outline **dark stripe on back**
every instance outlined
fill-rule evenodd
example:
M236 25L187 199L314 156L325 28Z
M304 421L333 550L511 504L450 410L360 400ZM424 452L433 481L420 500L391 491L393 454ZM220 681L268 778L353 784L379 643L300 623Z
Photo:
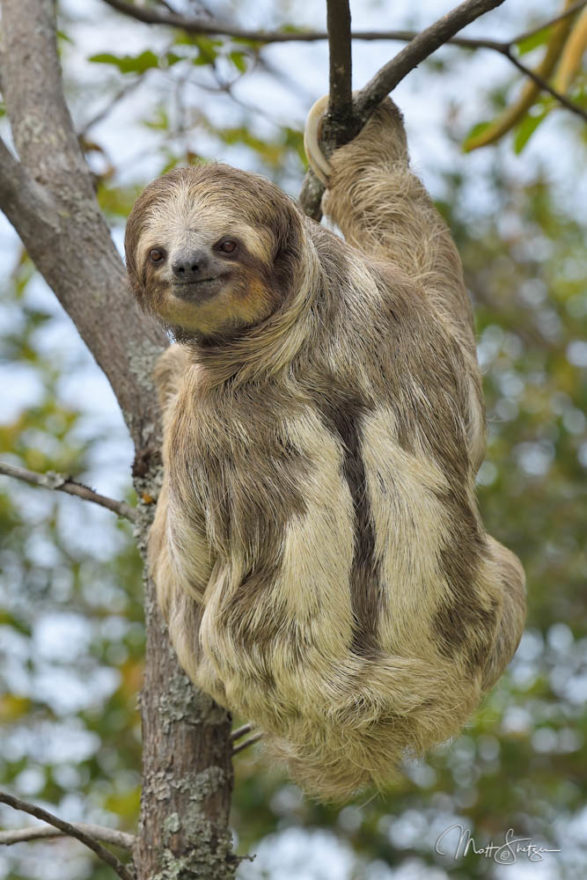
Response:
M357 655L373 658L379 654L378 635L378 622L381 611L382 591L380 580L380 565L375 554L375 534L367 488L365 468L361 452L361 429L363 417L371 408L351 392L332 388L324 395L316 396L317 405L327 428L340 439L343 449L342 471L349 488L354 508L354 550L350 577L351 605L354 619L352 649Z
M492 604L488 604L478 592L476 581L482 559L488 552L485 539L476 518L467 501L458 494L449 491L438 494L447 511L447 520L450 524L449 534L440 554L441 569L451 592L451 597L438 608L433 619L433 625L438 641L438 649L443 656L450 658L465 648L467 665L472 672L484 666L493 641L496 623L496 609Z

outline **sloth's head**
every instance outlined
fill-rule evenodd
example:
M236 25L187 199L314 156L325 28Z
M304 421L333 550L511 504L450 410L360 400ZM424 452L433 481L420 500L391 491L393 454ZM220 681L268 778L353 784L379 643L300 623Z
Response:
M125 241L127 267L132 288L142 306L154 314L178 336L217 337L257 324L276 311L289 295L302 247L302 229L300 217L291 200L266 179L219 164L174 170L151 183L138 198L128 219Z

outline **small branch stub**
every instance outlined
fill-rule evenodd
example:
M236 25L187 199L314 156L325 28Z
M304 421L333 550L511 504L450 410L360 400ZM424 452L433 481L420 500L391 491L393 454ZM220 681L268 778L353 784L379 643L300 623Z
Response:
M243 742L233 748L232 753L233 756L259 741L263 736L262 731L250 737Z
M230 737L231 742L234 742L249 733L253 730L254 726L253 724L249 722L237 728L231 732Z

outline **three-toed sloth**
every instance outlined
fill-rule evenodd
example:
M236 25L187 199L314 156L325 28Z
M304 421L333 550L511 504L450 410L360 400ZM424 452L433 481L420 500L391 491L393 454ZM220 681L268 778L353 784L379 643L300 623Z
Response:
M309 161L328 185L322 208L343 232L346 241L306 217L295 203L266 179L219 164L173 170L146 187L127 221L126 248L129 277L138 301L171 329L176 341L160 359L156 376L164 413L164 478L149 541L150 565L178 658L193 681L222 704L257 723L271 749L287 761L292 777L311 793L339 800L368 785L386 786L403 754L416 753L458 732L486 689L496 681L516 649L525 620L524 573L517 558L484 531L475 498L474 478L484 456L484 410L469 300L464 285L460 260L448 230L419 180L410 171L401 114L387 100L353 141L325 160L315 139L319 108L309 117Z

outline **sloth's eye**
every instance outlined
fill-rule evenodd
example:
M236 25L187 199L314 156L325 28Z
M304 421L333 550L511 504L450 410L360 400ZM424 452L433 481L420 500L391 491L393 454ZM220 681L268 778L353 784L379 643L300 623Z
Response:
M154 263L159 263L163 261L165 257L165 253L162 249L158 248L154 248L149 251L149 256L150 260Z
M237 248L237 242L231 239L225 239L220 241L217 247L220 251L227 254L231 254L235 252Z

